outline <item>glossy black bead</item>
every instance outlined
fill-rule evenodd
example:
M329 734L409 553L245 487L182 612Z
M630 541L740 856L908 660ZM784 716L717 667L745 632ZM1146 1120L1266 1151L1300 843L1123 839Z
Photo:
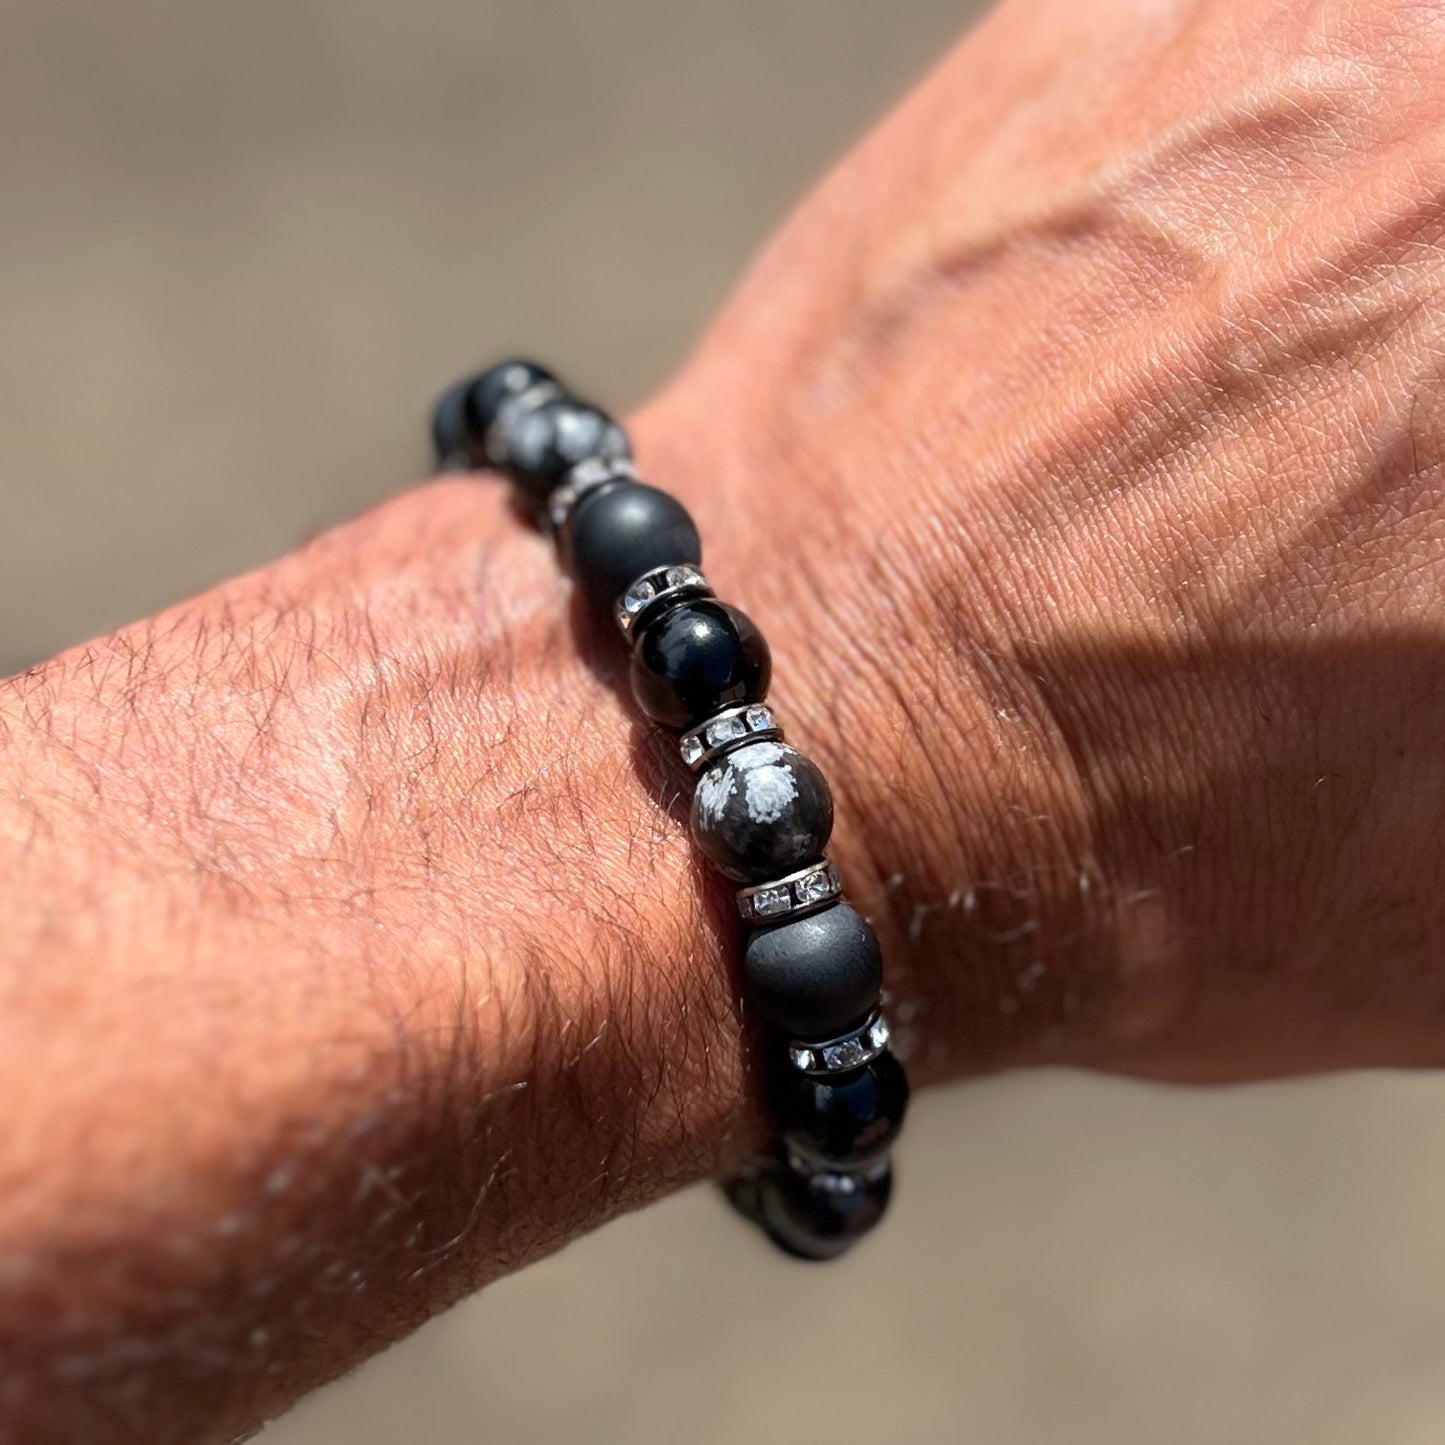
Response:
M645 617L631 660L631 681L635 700L649 717L667 727L682 730L711 716L722 707L763 700L771 679L771 654L767 643L751 620L737 608L708 597L677 603L653 617Z
M600 488L579 500L570 519L565 538L565 561L574 579L588 601L599 610L609 610L631 583L651 569L676 563L700 563L702 546L694 523L684 507L667 493L641 483L629 482Z
M518 358L498 363L465 383L464 400L464 419L481 461L480 447L486 433L496 419L501 406L510 399L542 383L556 383L554 374L535 363Z
M740 883L758 883L781 877L819 859L831 834L833 811L832 797L821 771L803 755L779 742L761 741L736 748L708 766L697 781L689 817L694 838L705 855L724 875Z
M882 954L872 927L849 905L840 902L821 912L754 931L747 942L742 963L751 1001L768 1022L791 1037L802 1040L832 1038L854 1027L876 1004L882 980Z
M892 1193L892 1168L886 1161L864 1171L803 1173L781 1163L760 1176L756 1185L756 1219L782 1250L802 1260L821 1261L838 1257L878 1224L887 1209Z
M787 1143L801 1155L823 1164L850 1165L874 1159L886 1152L901 1130L909 1098L909 1086L902 1067L887 1049L869 1063L845 1074L811 1076L795 1069L779 1070L771 1083L774 1107Z
M609 415L586 402L560 397L505 419L501 452L494 458L529 502L539 507L575 465L592 457L610 462L631 458L631 447L624 430Z

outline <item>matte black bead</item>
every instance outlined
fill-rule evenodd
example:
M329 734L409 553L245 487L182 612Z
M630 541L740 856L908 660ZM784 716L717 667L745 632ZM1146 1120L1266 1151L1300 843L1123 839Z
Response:
M567 563L574 579L590 603L600 610L609 610L630 584L650 569L676 563L700 563L701 545L694 522L681 504L665 492L638 482L607 486L585 496L577 505L569 527Z
M852 907L840 902L821 912L754 931L748 940L742 962L751 1000L769 1023L799 1040L832 1038L855 1026L876 1004L882 980L882 955L874 930Z
M639 705L651 719L680 731L708 718L724 707L763 700L771 679L771 654L767 643L751 620L741 610L710 597L676 603L656 616L644 616L631 661L632 690Z
M493 366L472 379L466 384L464 396L464 418L481 461L480 446L504 402L537 385L558 380L551 372L533 362L513 358Z
M815 1261L837 1258L879 1223L886 1210L892 1193L892 1166L885 1162L866 1171L802 1173L784 1164L776 1166L758 1178L756 1202L757 1220L777 1245L796 1258Z
M891 1052L885 1051L871 1062L847 1074L812 1076L793 1069L778 1072L770 1083L774 1107L788 1145L809 1159L832 1165L857 1164L883 1155L901 1131L909 1097L909 1087L904 1071Z
M757 742L737 748L710 765L697 781L689 817L694 838L708 859L729 878L742 883L763 882L792 872L820 858L832 830L833 804L826 780L817 766L795 750L777 742Z
M624 430L609 415L586 402L568 398L558 398L521 412L516 418L504 420L503 453L495 458L525 497L534 505L539 507L572 468L589 457L611 462L631 458L631 447Z

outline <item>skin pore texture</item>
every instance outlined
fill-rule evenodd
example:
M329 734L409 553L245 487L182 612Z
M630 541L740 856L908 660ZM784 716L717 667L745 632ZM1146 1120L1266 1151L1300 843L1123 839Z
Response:
M766 630L788 742L823 767L837 802L833 857L884 942L892 1012L918 1084L1044 1061L1198 1083L1445 1059L1445 851L1440 847L1445 725L1445 378L1445 11L1416 3L1008 0L817 190L769 248L685 369L632 423L644 472L684 500L705 538L708 577ZM521 524L494 480L448 478L410 492L273 565L0 685L0 1098L0 1438L30 1441L206 1441L237 1435L467 1292L618 1213L731 1166L765 1136L726 891L700 867L685 833L687 781L670 745L635 722L617 640L588 625L543 540Z

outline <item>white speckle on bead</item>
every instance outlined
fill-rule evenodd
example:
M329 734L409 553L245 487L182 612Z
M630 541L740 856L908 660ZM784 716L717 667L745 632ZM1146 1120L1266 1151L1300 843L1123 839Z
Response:
M798 796L797 784L791 769L783 763L748 767L745 776L745 805L750 820L757 824L767 824L775 822L785 814L789 806Z
M757 741L737 750L731 755L731 759L740 769L747 770L756 767L778 763L791 751L781 743L770 741Z
M720 822L729 799L735 791L736 776L730 759L706 771L697 784L695 802L701 822L707 826L715 826Z

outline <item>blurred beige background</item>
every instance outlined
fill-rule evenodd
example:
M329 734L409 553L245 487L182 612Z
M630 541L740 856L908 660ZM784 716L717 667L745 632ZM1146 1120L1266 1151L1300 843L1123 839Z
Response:
M510 346L536 350L600 396L626 406L666 374L789 201L959 32L976 7L933 0L721 0L709 5L468 0L255 0L118 4L112 0L0 0L0 477L0 663L6 671L263 559L419 473L426 402L451 373ZM535 1442L1104 1445L1441 1445L1445 1423L1445 1084L1382 1076L1205 1095L1058 1075L1005 1079L921 1101L900 1164L906 1179L891 1227L846 1264L813 1271L775 1260L703 1190L622 1222L465 1305L271 1428L266 1445L531 1445Z

